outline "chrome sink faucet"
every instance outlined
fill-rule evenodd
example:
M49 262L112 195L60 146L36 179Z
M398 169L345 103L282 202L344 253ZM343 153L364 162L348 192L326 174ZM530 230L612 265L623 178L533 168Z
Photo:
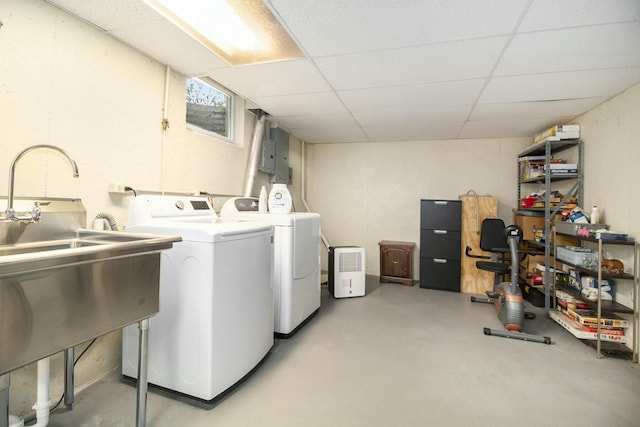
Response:
M67 158L73 170L73 176L78 178L79 174L77 164L66 151L56 146L43 144L28 147L19 153L11 162L9 176L9 183L7 201L7 208L4 217L0 217L0 221L15 221L38 222L40 219L41 209L37 201L31 213L26 213L26 215L20 216L15 212L14 205L15 168L18 161L26 154L37 149L49 149L59 152Z

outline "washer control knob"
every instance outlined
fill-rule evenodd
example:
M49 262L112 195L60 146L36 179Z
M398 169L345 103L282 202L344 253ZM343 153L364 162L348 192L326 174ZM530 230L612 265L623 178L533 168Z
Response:
M184 210L184 202L181 200L179 200L175 202L175 205L178 210Z

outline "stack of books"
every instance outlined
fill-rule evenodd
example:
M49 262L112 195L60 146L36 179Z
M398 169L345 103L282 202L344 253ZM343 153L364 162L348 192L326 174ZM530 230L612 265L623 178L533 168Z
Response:
M545 165L545 155L540 156L527 156L519 159L520 163L521 180L525 180L537 178L543 176L548 168L552 176L575 175L578 173L578 166L574 163L566 163L566 161L562 159L551 159L549 165Z
M597 339L598 325L597 313L593 310L589 308L569 308L566 304L562 304L558 301L557 311L551 311L550 315L553 319L576 337L580 339ZM629 327L630 321L613 314L609 314L600 317L600 339L604 341L610 341L624 344L626 341L625 329Z
M553 162L548 165L548 167L552 176L567 175L576 174L578 173L577 164L560 162ZM545 165L545 171L547 168Z
M580 137L580 125L556 125L545 131L539 134L535 135L533 142L535 144L548 141L559 141L563 139L576 139Z

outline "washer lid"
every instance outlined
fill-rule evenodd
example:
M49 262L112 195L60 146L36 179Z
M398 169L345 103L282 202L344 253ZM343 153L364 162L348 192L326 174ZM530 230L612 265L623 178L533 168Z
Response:
M202 242L208 242L212 243L251 238L260 235L273 235L273 228L271 224L265 222L243 221L231 221L217 220L213 221L197 220L167 220L165 221L154 221L147 224L139 224L125 227L126 230L144 233L167 235L174 235L182 237L183 241Z
M228 213L221 212L222 219L228 220L245 221L260 221L267 222L275 226L288 227L294 227L294 219L293 214L275 214L255 212L242 212Z
M216 242L235 239L246 238L251 234L260 233L273 234L272 225L267 222L220 220L206 197L179 196L143 195L133 199L129 206L128 219L125 226L127 230L167 235L179 235L185 240L207 242Z
M227 200L222 207L220 214L221 218L226 219L231 219L253 221L265 221L277 226L293 227L296 220L300 220L316 218L319 220L320 216L318 213L306 212L293 212L286 214L282 214L262 213L257 211L257 203L258 199L249 197L235 197Z

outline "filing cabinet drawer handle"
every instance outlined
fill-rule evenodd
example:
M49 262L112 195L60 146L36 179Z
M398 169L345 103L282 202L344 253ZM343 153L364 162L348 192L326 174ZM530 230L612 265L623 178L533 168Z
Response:
M436 234L446 235L449 232L446 230L433 230L433 233Z
M435 263L446 264L448 260L439 258L434 258L433 260Z
M441 200L438 200L434 201L434 204L437 205L447 205L448 203L448 201Z

